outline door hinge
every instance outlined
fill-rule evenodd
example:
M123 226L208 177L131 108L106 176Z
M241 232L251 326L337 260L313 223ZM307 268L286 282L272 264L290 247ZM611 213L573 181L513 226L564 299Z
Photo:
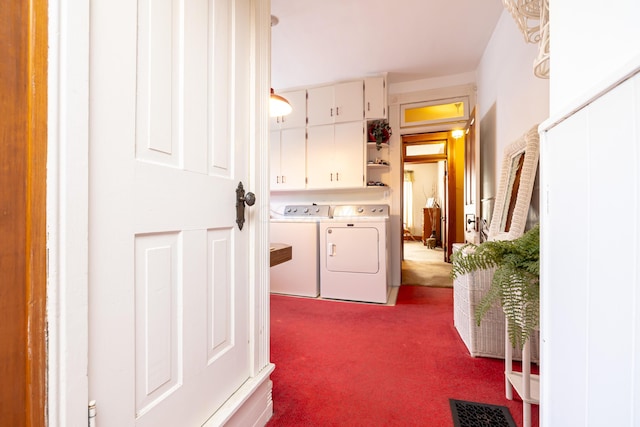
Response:
M95 427L96 407L96 401L94 400L90 400L88 406L88 427Z

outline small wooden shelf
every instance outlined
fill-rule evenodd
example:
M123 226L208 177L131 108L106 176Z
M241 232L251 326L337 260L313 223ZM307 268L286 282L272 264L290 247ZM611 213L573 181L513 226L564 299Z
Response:
M292 248L290 245L281 243L270 243L270 267L283 263L292 259Z
M386 164L385 164L367 163L367 167L370 168L389 168L390 165Z

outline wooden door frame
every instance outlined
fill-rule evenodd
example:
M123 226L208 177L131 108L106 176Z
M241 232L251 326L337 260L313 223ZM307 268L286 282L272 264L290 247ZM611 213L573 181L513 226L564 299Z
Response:
M46 390L46 321L46 171L47 149L47 86L48 2L31 0L14 1L0 0L0 27L4 29L0 36L0 109L3 119L0 123L2 138L0 146L0 209L1 213L0 228L0 294L0 310L2 317L0 324L0 353L2 380L0 391L0 425L45 426Z
M464 146L464 172L463 231L464 243L480 244L484 239L482 237L483 229L481 209L480 188L480 157L479 132L479 120L478 107L474 106L465 125ZM472 239L468 239L471 235Z

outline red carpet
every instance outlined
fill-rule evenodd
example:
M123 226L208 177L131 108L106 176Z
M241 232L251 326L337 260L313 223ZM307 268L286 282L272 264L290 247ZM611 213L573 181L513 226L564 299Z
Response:
M296 426L431 426L440 427L453 426L449 398L507 406L518 426L522 426L522 406L520 400L508 401L504 396L504 361L495 359L471 357L453 326L453 289L435 287L401 286L395 307L271 295L271 360L277 365L272 377L273 383L274 415L267 425L271 427ZM533 405L533 425L538 426L538 407Z

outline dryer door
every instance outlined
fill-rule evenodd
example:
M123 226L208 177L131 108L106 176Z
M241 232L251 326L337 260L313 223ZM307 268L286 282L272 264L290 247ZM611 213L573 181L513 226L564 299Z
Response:
M328 227L325 231L326 251L326 270L333 272L342 272L365 273L376 274L380 268L379 241L380 237L378 229L374 227L346 225L332 226Z

